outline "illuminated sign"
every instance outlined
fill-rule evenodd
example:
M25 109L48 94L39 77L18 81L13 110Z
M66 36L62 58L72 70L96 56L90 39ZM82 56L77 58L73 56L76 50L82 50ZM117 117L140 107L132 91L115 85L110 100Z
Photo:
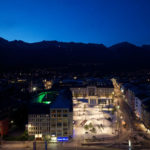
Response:
M57 137L57 141L62 141L63 142L64 141L68 141L70 139L67 137Z

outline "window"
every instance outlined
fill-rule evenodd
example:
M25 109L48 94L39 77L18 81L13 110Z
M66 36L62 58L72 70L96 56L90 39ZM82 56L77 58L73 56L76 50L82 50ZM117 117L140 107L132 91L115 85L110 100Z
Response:
M57 114L57 117L61 117L61 114Z
M57 110L57 113L61 113L61 110Z
M52 127L56 127L56 123L52 123L51 126Z
M67 122L63 122L63 126L66 127L67 126Z
M56 110L51 110L51 113L56 113Z
M88 90L89 96L95 96L95 88L89 88Z
M56 114L52 114L51 117L54 118L56 117Z
M67 113L69 111L67 110L63 110L64 113Z
M59 121L57 124L57 127L61 127L62 125L61 121L60 123Z
M57 122L62 122L62 119L58 118L60 119L57 119Z
M56 131L54 130L52 130L51 133L51 135L56 135Z
M57 133L57 136L60 137L62 136L62 133Z
M68 115L67 114L63 114L63 117L68 117Z
M63 132L64 135L67 135L68 134L68 130L66 129L64 129Z

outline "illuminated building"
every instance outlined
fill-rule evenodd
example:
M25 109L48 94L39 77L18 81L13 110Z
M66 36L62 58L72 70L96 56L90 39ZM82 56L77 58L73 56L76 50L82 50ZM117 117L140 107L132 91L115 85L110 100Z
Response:
M30 106L30 111L28 117L28 127L27 125L28 130L28 134L31 135L35 136L36 139L40 138L41 139L46 138L54 142L54 138L58 141L64 141L72 137L73 127L72 123L73 121L72 95L70 90L63 90L59 91L53 91L43 92L41 93L37 96L33 98L32 103Z
M81 85L73 86L70 88L72 92L73 98L78 99L82 98L87 99L89 104L92 105L96 105L102 103L108 103L112 101L112 98L114 89L112 84L111 81L107 81L99 80L101 81L91 82L84 85Z
M44 85L46 90L51 89L52 85L52 81L50 81L44 80L43 83L44 81Z
M149 100L149 96L148 95L144 93L141 93L135 96L135 113L136 117L140 119L141 121L142 119L142 103L146 101L148 98Z

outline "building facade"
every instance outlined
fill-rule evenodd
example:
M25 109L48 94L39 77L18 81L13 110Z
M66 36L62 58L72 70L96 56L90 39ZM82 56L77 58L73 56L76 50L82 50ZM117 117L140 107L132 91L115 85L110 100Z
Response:
M114 88L112 87L105 87L91 86L87 86L85 87L74 87L70 88L72 92L73 98L76 99L81 99L79 98L83 99L81 98L87 99L89 104L92 105L96 105L101 103L102 102L109 103L107 102L112 101Z
M150 98L147 98L142 104L142 121L146 128L150 130Z
M28 134L35 137L37 139L47 139L53 141L63 141L68 140L71 136L72 138L73 130L73 115L72 100L72 96L70 91L66 90L62 90L57 93L56 96L45 95L45 97L43 97L41 103L35 103L31 105L33 107L29 110L31 110L28 116L28 127L27 125L28 130ZM51 102L50 100L48 104L48 97L51 97ZM46 99L47 103L44 102ZM52 92L48 93L51 94L52 94ZM53 96L54 98L53 100L52 98ZM38 98L37 98L38 100L40 99Z
M111 80L107 79L93 78L85 78L84 80L78 79L72 79L57 81L54 82L53 86L61 89L62 88L66 87L70 89L72 93L73 99L86 99L90 105L96 105L102 102L104 103L108 103L112 101L113 98L114 88Z

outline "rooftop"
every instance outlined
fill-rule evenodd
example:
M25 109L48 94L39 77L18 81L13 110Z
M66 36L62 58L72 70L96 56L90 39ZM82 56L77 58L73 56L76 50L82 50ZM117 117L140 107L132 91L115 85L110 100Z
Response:
M106 79L92 78L88 78L84 80L78 80L80 79L76 80L72 79L73 80L69 79L71 80L63 80L60 82L58 82L54 83L59 85L57 86L64 87L73 87L71 88L76 87L81 87L94 86L104 88L113 88L113 84L112 84L111 80Z
M61 90L59 91L45 91L40 93L33 98L29 107L30 108L29 111L30 114L48 114L50 109L65 108L69 109L71 112L73 108L72 107L72 95L70 90Z
M69 108L70 111L72 111L73 107L72 100L72 96L71 91L67 90L61 90L58 96L57 95L55 102L54 100L50 106L50 108L57 108L55 109L60 108Z
M52 100L53 102L56 98L58 94L58 92L56 91L47 91L39 93L36 97L33 98L32 103L39 103L48 104L52 103Z

